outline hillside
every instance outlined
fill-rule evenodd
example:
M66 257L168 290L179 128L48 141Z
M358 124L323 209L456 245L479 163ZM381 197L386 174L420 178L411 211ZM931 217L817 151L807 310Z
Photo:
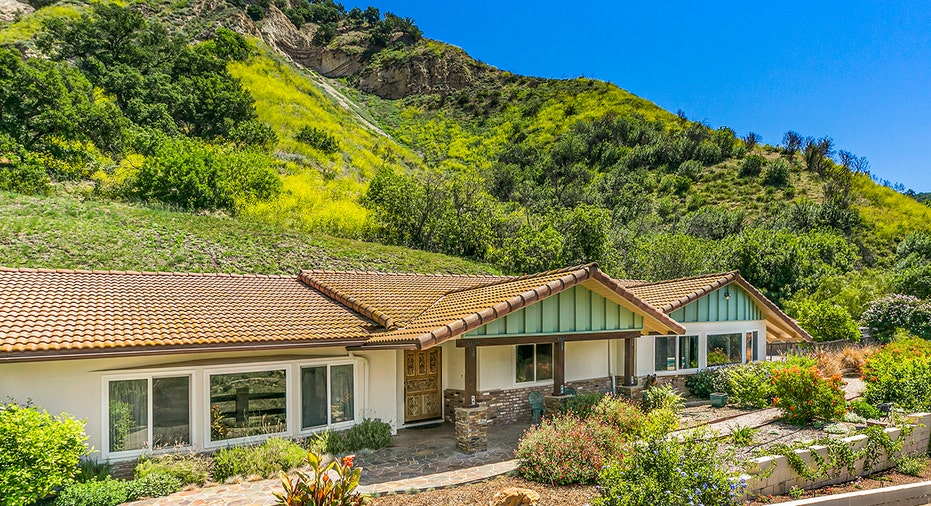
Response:
M301 233L262 224L220 216L196 215L158 208L107 202L82 201L69 197L38 197L0 192L0 266L20 267L160 271L220 272L268 274L293 274L309 268L414 272L499 273L494 267L449 256L316 234Z
M610 83L583 78L556 80L516 75L473 60L463 49L424 38L413 20L370 8L347 10L329 0L230 1L206 0L142 0L119 4L32 0L36 8L0 23L0 98L37 97L23 108L0 110L0 189L50 197L16 197L4 217L27 232L7 232L1 263L56 267L104 265L108 268L281 272L311 265L393 269L527 272L592 261L617 276L656 279L735 269L792 312L805 301L842 305L857 318L866 301L888 290L907 291L900 268L923 269L900 245L906 237L931 233L931 208L870 180L862 160L840 150L828 137L808 137L792 132L765 145L757 136L714 127L669 112ZM120 249L99 251L98 239L117 232L119 222L90 223L111 214L133 216L141 238L126 231L116 237L144 253L121 256ZM417 250L445 253L465 260L431 256ZM111 53L112 40L130 40ZM330 236L371 241L353 244ZM44 201L60 211L43 213Z

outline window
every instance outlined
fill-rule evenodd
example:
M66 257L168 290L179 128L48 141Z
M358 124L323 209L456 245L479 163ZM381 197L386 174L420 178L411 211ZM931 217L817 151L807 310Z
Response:
M517 383L531 382L549 380L553 379L553 343L542 343L538 344L517 345L516 350L516 372L515 379Z
M301 368L302 429L304 429L351 421L355 419L354 367L351 363L343 365L325 365Z
M746 344L744 349L745 357L744 362L748 363L754 361L755 343L755 332L746 332L745 335Z
M698 368L698 335L691 336L657 336L655 339L655 371L673 371L679 369L693 369Z
M287 375L285 369L241 373L217 374L209 375L210 403L210 441L216 441L283 432L287 432Z
M697 369L699 366L698 358L699 348L699 339L697 335L693 335L691 336L679 336L679 369Z
M116 380L108 381L108 406L109 452L135 451L148 448L153 449L190 444L190 376L177 376Z
M707 366L714 366L741 363L743 357L742 342L742 333L731 333L729 334L707 335Z

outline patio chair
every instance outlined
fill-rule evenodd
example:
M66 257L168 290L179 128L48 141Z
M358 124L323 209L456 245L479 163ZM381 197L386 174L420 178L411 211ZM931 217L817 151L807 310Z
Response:
M531 408L531 424L538 424L545 413L545 408L543 400L543 395L537 391L532 391L528 393L528 398Z
M571 387L564 387L563 391L564 395L577 396L577 392L575 388Z

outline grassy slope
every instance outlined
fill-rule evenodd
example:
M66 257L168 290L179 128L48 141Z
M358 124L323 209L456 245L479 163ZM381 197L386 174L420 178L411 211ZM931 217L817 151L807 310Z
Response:
M458 258L316 234L297 233L276 227L222 217L198 215L124 204L87 201L83 202L69 197L36 197L0 192L0 266L25 267L254 273L295 273L302 269L318 268L424 272L493 273L498 271L493 267Z

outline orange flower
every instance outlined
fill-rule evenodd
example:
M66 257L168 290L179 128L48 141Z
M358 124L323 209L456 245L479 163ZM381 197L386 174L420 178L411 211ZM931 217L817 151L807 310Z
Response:
M344 457L343 457L342 461L344 466L348 467L352 467L354 465L354 461L355 455L349 455Z

